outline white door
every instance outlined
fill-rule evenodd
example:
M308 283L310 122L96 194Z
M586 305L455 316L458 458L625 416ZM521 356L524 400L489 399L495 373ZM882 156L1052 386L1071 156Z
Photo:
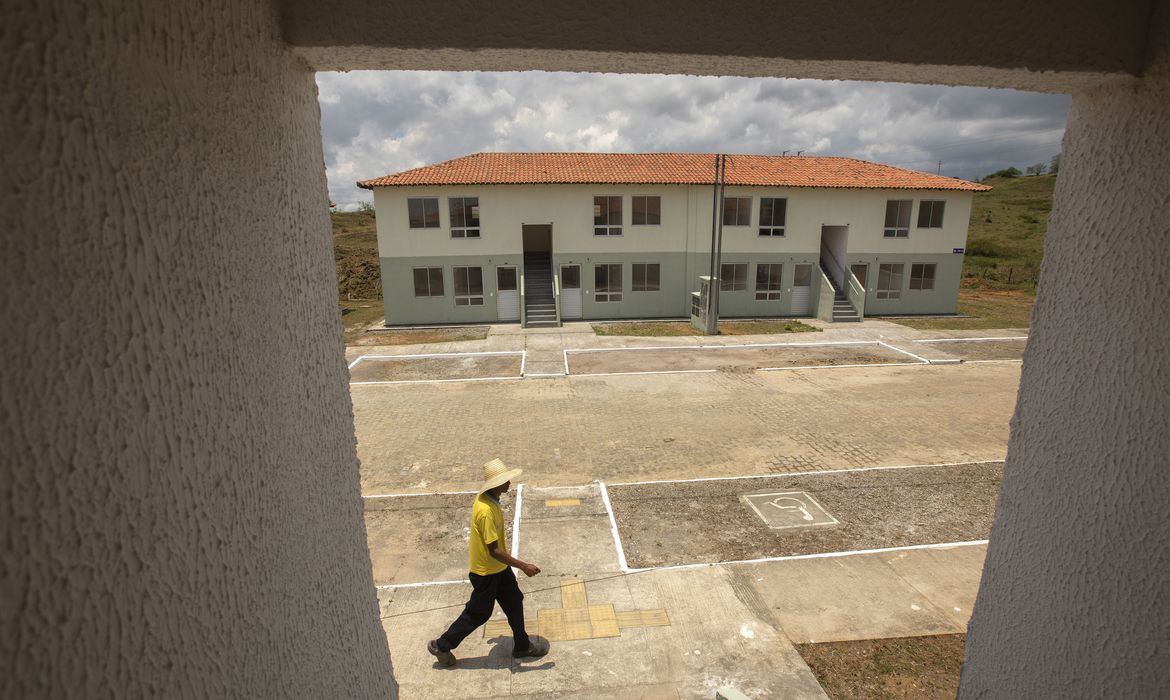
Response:
M582 315L582 302L580 278L580 265L562 265L560 269L561 295L561 314L563 319L580 319Z
M513 266L505 267L497 267L497 315L499 321L518 321L520 317L520 300L518 288L517 268Z
M792 305L791 314L796 315L810 314L810 292L812 268L812 264L796 264L794 270L794 283L792 294Z

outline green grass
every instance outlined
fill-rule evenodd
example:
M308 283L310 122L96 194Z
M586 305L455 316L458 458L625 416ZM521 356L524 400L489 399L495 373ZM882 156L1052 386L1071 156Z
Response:
M592 324L595 334L601 336L638 336L661 337L702 335L688 321L654 321L650 322L601 323ZM724 321L719 324L720 333L724 335L753 335L807 332L819 332L820 329L796 320L766 320L762 321Z
M341 309L347 345L361 335L366 328L383 317L384 309L381 300L347 301L343 300L338 303Z

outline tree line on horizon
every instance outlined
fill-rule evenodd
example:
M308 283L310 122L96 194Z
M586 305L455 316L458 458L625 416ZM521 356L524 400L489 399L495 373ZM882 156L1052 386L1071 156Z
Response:
M1040 162L1026 167L1023 172L1014 166L999 170L984 177L980 180L986 180L992 178L1016 178L1026 174L1029 176L1036 176L1046 174L1058 175L1060 164L1061 154L1058 153L1047 163Z

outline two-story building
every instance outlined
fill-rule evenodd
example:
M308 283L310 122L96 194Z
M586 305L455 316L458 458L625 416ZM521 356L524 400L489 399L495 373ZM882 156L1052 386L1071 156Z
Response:
M965 181L842 157L728 155L721 202L716 192L714 154L481 153L357 183L374 193L387 325L476 323L518 321L530 325L556 324L569 319L661 318L690 316L693 295L710 269L713 225L722 225L719 310L722 317L816 316L828 320L854 320L867 315L942 314L955 312L973 193L989 187Z

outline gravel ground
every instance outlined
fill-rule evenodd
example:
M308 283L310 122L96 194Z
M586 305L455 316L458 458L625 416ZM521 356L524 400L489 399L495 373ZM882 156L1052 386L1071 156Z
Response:
M917 699L950 699L956 697L965 649L965 634L795 645L805 660L830 698Z
M912 358L879 345L852 345L846 346L782 347L763 348L691 349L651 350L575 353L569 353L569 371L573 375L630 372L696 370L711 369L727 371L750 371L763 368L914 362Z
M468 562L469 520L475 494L454 494L365 499L365 522L375 584L396 584L443 580L466 579ZM514 495L510 493L504 496L506 540L511 541Z
M521 355L515 355L450 357L428 357L397 359L364 359L351 369L351 381L394 381L460 379L491 377L520 377Z
M989 533L1002 474L1002 463L847 472L838 474L620 486L609 486L612 504L629 565L639 567L699 563L985 539ZM802 491L811 495L840 524L786 529L771 529L741 498L744 494Z
M1018 360L1022 359L1026 341L1022 340L1014 341L976 341L938 342L918 345L929 345L949 354L967 361L984 360Z

